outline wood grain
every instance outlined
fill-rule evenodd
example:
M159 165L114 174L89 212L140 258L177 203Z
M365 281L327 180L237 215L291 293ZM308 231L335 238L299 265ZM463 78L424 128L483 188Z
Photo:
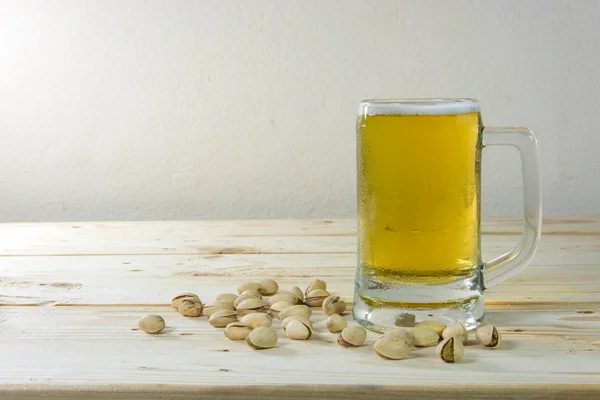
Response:
M312 278L319 277L327 280L332 290L342 296L345 301L351 301L356 257L352 254L269 254L265 255L241 255L195 256L173 255L150 256L146 255L127 256L17 257L0 257L0 305L17 304L27 305L46 304L168 304L175 293L181 291L199 292L203 301L207 302L218 293L234 292L241 281L271 277L277 278L283 288L304 285ZM485 291L488 304L500 303L514 305L533 303L553 303L557 305L600 301L600 286L596 280L582 279L582 276L593 277L598 273L598 265L585 265L580 258L572 257L557 265L540 265L536 262L521 273L505 283ZM120 284L113 285L116 278ZM591 258L587 264L592 264Z
M211 328L205 318L183 318L167 305L174 294L183 291L195 291L206 302L218 292L233 292L242 281L274 276L284 288L293 285L305 286L312 277L327 279L331 291L351 302L355 264L355 224L351 221L242 221L67 223L55 224L0 224L0 398L136 399L213 398L248 399L436 398L454 396L465 398L600 398L600 217L546 219L542 245L531 266L514 278L486 292L487 319L499 326L505 340L502 348L493 352L470 342L463 362L451 366L437 361L432 348L414 350L412 358L397 362L380 359L370 347L378 335L370 332L367 345L356 349L342 349L334 343L335 336L326 332L322 313L314 315L315 337L306 343L287 340L279 328L280 342L276 348L258 352L224 338L222 330ZM488 258L508 250L518 241L519 219L495 219L484 222L484 256ZM164 334L150 336L136 329L137 318L149 312L163 314L168 326Z
M256 254L353 253L356 249L356 223L350 220L270 220L266 221L191 221L135 222L71 223L37 224L23 223L0 224L0 255L8 256L23 255L123 255L144 254L148 255L169 254ZM593 251L597 255L600 244L600 218L594 216L587 219L582 218L546 219L544 227L546 236L542 244L546 250L557 255ZM504 224L501 219L491 219L483 224L484 237L492 237L489 249L504 248L509 249L518 241L522 226L520 219L507 219ZM571 247L565 246L562 237L576 236Z

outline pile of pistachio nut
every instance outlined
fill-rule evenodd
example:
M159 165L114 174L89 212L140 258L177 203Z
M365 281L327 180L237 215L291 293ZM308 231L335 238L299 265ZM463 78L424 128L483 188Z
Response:
M273 348L277 345L278 337L272 326L272 318L278 318L287 338L294 340L309 340L313 334L314 330L311 319L313 313L311 307L321 307L327 317L326 327L329 332L338 334L337 343L343 347L358 347L364 345L367 337L367 331L360 325L348 326L348 322L342 315L346 310L346 303L328 292L326 282L317 278L311 281L304 292L296 285L286 290L280 290L278 283L272 279L264 279L257 282L245 282L237 288L238 294L226 293L219 294L209 304L204 304L195 293L183 293L172 298L172 307L185 317L195 317L206 316L209 324L216 328L224 328L224 336L233 341L244 340L249 347L256 350ZM375 341L373 346L376 353L386 359L398 360L408 358L413 347L422 347L437 346L437 356L445 362L454 363L464 356L464 344L468 338L468 332L462 324L446 325L432 320L418 322L413 328L396 328L387 331ZM496 349L501 343L501 336L495 325L483 325L475 331L476 340L489 349ZM165 327L165 321L160 315L150 314L142 317L138 322L139 329L151 334L159 334Z

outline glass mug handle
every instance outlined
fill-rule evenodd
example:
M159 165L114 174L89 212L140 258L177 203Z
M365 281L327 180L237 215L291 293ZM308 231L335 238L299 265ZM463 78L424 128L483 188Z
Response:
M513 276L523 269L532 259L539 244L541 231L541 188L538 151L536 138L529 129L522 127L508 127L504 128L486 127L483 130L483 146L502 145L509 145L515 147L519 150L521 158L523 179L524 207L524 226L522 238L519 243L512 251L483 264L484 287L489 288Z

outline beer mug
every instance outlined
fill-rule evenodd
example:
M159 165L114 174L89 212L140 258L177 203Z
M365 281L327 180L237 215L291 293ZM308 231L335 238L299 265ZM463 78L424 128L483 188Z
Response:
M399 326L411 326L423 320L436 320L445 324L460 322L469 330L481 324L485 311L483 290L509 278L526 266L533 256L539 241L541 225L541 189L536 139L531 131L523 127L500 128L485 127L482 123L478 101L470 99L402 99L398 100L367 100L360 103L357 127L358 240L358 259L353 310L354 318L365 327L378 331ZM488 262L481 261L480 238L480 180L482 149L492 145L509 145L517 148L521 155L524 186L524 231L520 242L514 250Z

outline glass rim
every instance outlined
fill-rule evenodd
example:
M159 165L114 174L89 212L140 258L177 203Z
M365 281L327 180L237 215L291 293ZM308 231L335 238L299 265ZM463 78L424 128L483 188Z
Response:
M359 109L359 116L392 115L415 116L421 115L440 116L446 116L480 112L480 105L478 100L470 98L406 98L402 99L367 99L360 102Z

